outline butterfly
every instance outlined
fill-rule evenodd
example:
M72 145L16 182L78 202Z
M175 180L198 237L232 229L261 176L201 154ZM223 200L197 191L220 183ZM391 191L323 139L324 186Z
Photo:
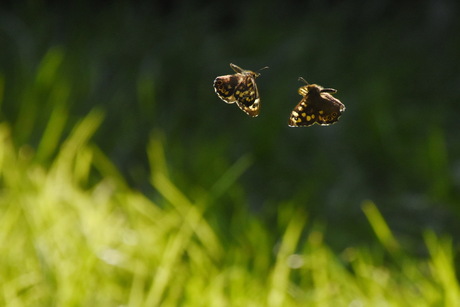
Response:
M228 75L220 76L215 79L213 84L216 94L225 102L229 104L236 103L240 109L252 117L258 116L260 112L260 99L255 79L260 76L260 73L247 70L245 70L236 65L231 63L230 66L236 73L232 75ZM259 70L261 70L269 67L265 67Z
M345 105L331 95L336 93L337 90L330 88L324 88L316 84L310 84L300 76L299 81L304 81L307 85L303 86L298 89L298 93L304 97L300 101L296 106L291 113L288 124L291 127L307 127L316 123L323 126L326 126L337 122L342 113L346 110Z

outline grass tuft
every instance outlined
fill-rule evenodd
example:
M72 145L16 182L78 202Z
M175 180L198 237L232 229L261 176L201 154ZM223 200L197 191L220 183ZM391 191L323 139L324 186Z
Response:
M153 136L148 151L152 168L152 185L160 195L155 202L142 194L128 188L115 169L89 141L102 119L102 113L94 111L78 124L60 148L50 168L46 168L15 148L11 141L10 130L6 124L0 125L0 171L2 188L0 194L0 304L6 306L167 306L322 306L327 305L350 306L406 306L411 303L419 306L452 305L460 299L458 281L455 274L451 239L440 239L430 231L425 236L430 259L422 260L405 255L372 201L364 202L363 208L381 244L378 248L350 247L339 257L324 242L322 230L306 230L306 216L293 211L284 226L280 224L281 234L277 237L253 215L243 209L239 214L237 236L227 236L209 223L207 216L212 208L203 205L203 199L194 201L176 186L168 173L164 143L159 133ZM250 165L251 160L245 155L227 170L210 190L209 199L218 199ZM96 184L89 186L88 179L91 168L97 168L102 176ZM396 258L396 263L383 261L386 251Z

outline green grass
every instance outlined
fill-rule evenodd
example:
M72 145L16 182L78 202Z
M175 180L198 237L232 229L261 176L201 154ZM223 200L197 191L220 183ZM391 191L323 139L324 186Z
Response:
M0 139L0 306L449 306L460 301L457 273L458 268L459 158L457 68L458 46L457 19L427 19L426 5L370 6L352 1L336 3L299 2L294 5L263 1L245 2L243 11L236 2L232 11L213 2L162 6L121 1L99 6L83 2L77 7L38 3L23 6L18 2L0 11ZM299 100L297 77L340 90L336 96L348 106L339 123L332 126L293 130L285 125L290 111ZM215 76L230 73L229 61L250 69L270 66L257 81L264 108L259 118L250 118L219 100L211 87Z
M349 247L340 254L334 253L323 240L323 230L317 227L308 228L308 218L296 211L284 212L286 223L279 221L279 236L246 209L241 210L236 235L228 236L210 223L212 216L207 218L207 208L224 193L251 164L250 158L244 157L229 169L202 198L194 202L174 184L168 172L161 134L157 132L152 138L148 151L151 168L151 183L161 196L154 201L127 187L115 168L89 140L104 116L99 112L92 112L75 127L48 168L36 162L34 152L28 147L15 148L11 141L10 129L6 123L0 126L0 166L1 182L0 207L0 304L5 306L454 306L460 299L459 286L455 274L451 239L437 237L433 232L426 232L425 241L429 255L424 259L408 256L387 225L373 202L368 201L363 204L363 209L380 243L372 246ZM99 169L100 181L88 187L92 169Z

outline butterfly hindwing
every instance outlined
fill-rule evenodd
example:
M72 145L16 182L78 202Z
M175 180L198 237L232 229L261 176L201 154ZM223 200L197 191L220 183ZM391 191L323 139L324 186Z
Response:
M334 123L338 121L341 114L345 111L345 107L339 100L335 98L331 95L327 93L322 92L321 94L322 102L322 106L323 107L319 108L317 122L321 125L329 125Z

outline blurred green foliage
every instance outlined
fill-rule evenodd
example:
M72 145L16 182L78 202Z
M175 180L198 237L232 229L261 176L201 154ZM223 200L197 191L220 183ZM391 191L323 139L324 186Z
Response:
M168 173L179 189L197 202L212 190L219 195L208 203L207 217L214 226L231 235L238 226L234 224L249 210L268 226L290 220L295 212L309 216L312 224L325 225L326 240L338 251L375 240L360 206L367 198L375 201L391 227L410 251L425 254L420 234L428 228L440 233L459 234L460 143L458 139L460 104L460 47L458 3L450 0L413 2L385 1L234 1L230 4L199 0L166 2L128 1L100 2L82 1L72 4L56 2L26 1L3 4L0 11L0 119L11 124L13 140L17 146L34 152L34 159L43 165L50 165L75 123L94 109L102 111L105 117L94 137L102 161L91 172L90 186L106 171L120 169L128 184L156 201L159 192L149 184L150 175L146 150L151 133L161 135ZM289 128L287 122L290 111L301 98L297 93L299 75L313 83L338 89L337 97L348 107L341 120L331 127ZM262 102L261 116L254 119L219 100L211 88L215 76L231 73L230 61L252 71L267 65L258 81ZM226 173L236 182L227 188L218 187L219 179ZM228 173L233 166L235 174Z
M212 216L216 214L209 206L228 191L249 164L248 157L241 158L219 178L212 189L194 202L176 186L171 179L165 159L165 147L160 134L154 135L149 144L148 153L151 170L150 182L159 194L156 202L128 187L107 159L90 140L103 118L101 112L90 113L75 125L47 169L35 161L32 150L23 147L18 151L12 143L11 132L7 124L0 125L0 255L0 305L5 306L269 306L380 306L454 306L460 299L460 290L455 274L452 241L428 231L423 236L429 255L424 259L417 259L404 251L372 201L363 203L363 209L379 242L368 247L349 247L337 255L324 241L324 234L318 227L307 232L308 219L301 211L287 212L284 208L276 225L265 226L261 219L244 209L229 217L230 235L215 225ZM101 179L89 188L84 188L90 179L93 166L100 171Z

